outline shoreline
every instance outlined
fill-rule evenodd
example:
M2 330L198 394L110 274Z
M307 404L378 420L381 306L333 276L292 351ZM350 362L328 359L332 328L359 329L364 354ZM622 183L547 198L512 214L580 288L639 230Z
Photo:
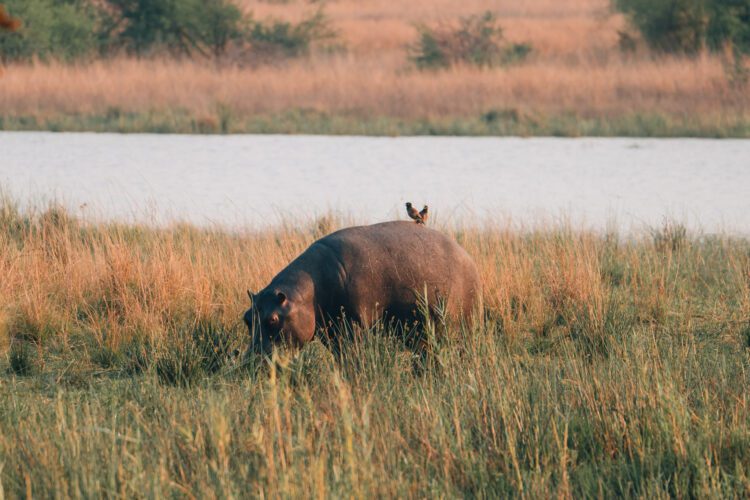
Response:
M105 114L0 115L0 131L77 132L223 135L227 134L336 135L380 137L397 136L519 137L570 137L679 138L750 138L750 117L738 116L673 115L661 113L635 113L606 117L583 117L570 113L520 116L512 110L491 110L481 115L417 119L409 119L387 116L360 117L339 113L329 113L299 109L279 113L232 117L222 116L199 116L183 110L164 110L144 112L125 112L111 109Z

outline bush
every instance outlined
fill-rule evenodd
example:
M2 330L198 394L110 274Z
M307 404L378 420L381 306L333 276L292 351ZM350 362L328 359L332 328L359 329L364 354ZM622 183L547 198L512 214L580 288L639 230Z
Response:
M703 0L616 0L616 4L619 9L628 15L631 22L640 32L648 44L653 48L660 51L693 53L697 52L704 46L706 29L708 24L706 12Z
M100 36L106 49L111 50L123 49L137 55L149 54L155 51L164 50L187 55L197 52L206 55L212 54L218 56L224 53L231 41L241 39L243 32L242 15L237 6L227 0L108 0L108 12L105 24Z
M0 33L0 59L4 61L26 61L36 58L44 60L55 59L70 61L99 54L110 54L122 51L139 57L166 52L176 55L222 57L232 48L236 59L254 62L268 62L280 58L295 57L308 54L313 43L336 36L321 10L296 24L282 21L261 22L245 17L232 0L12 0L7 4L12 18L19 18L23 25L16 33Z
M249 48L247 54L252 62L271 62L279 58L297 57L307 55L314 43L334 38L336 34L329 24L328 20L321 10L296 24L285 21L272 20L265 22L251 20L248 36Z
M738 52L750 53L750 0L716 0L716 5L709 23L707 34L709 46L715 49L719 49L729 42Z
M508 46L504 42L503 31L493 13L487 12L481 15L473 16L461 20L458 27L444 26L434 28L419 26L419 41L412 49L411 59L420 68L443 68L454 64L463 63L486 67L500 65L505 65L526 60L532 49L529 44L512 44Z
M165 52L182 56L199 56L221 58L230 52L238 62L268 62L281 58L307 56L313 43L336 37L321 9L297 24L284 21L256 21L243 15L237 6L229 0L12 0L8 4L10 15L24 24L16 33L0 33L0 61L57 60L71 61L100 54L109 54L123 51L136 56L147 56Z
M615 7L627 15L631 23L641 34L650 47L662 52L694 54L706 47L716 51L729 44L739 51L750 52L750 0L614 0Z
M321 10L297 24L281 21L262 22L245 18L235 4L228 0L108 0L110 7L106 24L101 36L108 51L122 49L138 56L166 50L175 54L192 55L196 53L206 56L222 57L233 44L243 56L255 61L274 59L280 57L294 57L307 54L313 42L335 36Z
M21 20L22 26L16 32L0 33L0 59L5 62L24 60L35 58L46 60L54 58L69 61L96 54L97 46L97 12L90 4L77 0L6 0L6 5L11 15Z

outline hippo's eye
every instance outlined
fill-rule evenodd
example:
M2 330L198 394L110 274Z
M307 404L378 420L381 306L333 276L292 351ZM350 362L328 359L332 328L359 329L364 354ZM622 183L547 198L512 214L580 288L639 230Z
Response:
M278 315L274 314L269 317L268 322L269 326L275 327L276 326L279 324L279 319Z

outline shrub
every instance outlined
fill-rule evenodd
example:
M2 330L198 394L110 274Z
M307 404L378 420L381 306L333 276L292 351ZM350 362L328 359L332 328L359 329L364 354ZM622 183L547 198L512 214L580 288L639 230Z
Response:
M653 49L664 52L694 54L706 47L716 51L729 44L738 50L744 52L750 51L750 0L614 0L615 7L627 15L631 23L641 34L648 45Z
M716 4L708 26L707 35L709 46L718 50L728 43L739 52L750 53L750 0L715 0Z
M22 22L21 28L14 32L0 33L0 59L6 62L24 60L35 58L46 60L54 58L69 61L93 55L97 49L96 27L97 23L97 12L90 4L77 0L6 0L6 5L11 15Z
M523 62L532 52L534 47L529 43L513 43L504 49L503 54L502 63L506 65Z
M106 50L123 49L138 56L162 50L188 55L196 52L206 55L211 54L217 56L223 54L231 41L240 39L243 33L242 15L237 6L227 0L107 0L107 12L106 21L100 35Z
M297 57L307 55L314 43L332 39L337 35L330 25L328 19L320 9L319 11L296 24L285 21L273 20L265 22L250 20L250 29L247 37L250 47L246 54L252 62L269 62L281 58Z
M706 29L708 24L704 1L700 0L616 0L617 7L627 14L632 24L639 30L646 41L652 48L666 52L677 52L694 53L700 50L704 45Z
M8 61L60 59L69 61L99 54L109 54L122 51L138 56L145 56L165 52L175 55L223 57L232 48L232 53L251 62L267 62L280 58L295 57L308 54L312 44L336 36L321 10L297 23L278 21L256 21L243 15L232 0L11 0L8 4L11 20L19 19L23 26L14 33L3 31L0 35L0 60Z
M225 53L232 42L240 40L245 32L243 15L234 4L225 0L211 0L198 3L199 8L195 20L198 21L195 26L198 38L201 42L216 58Z
M313 42L335 36L321 10L296 24L283 21L263 22L245 18L235 4L228 0L107 0L110 7L102 37L108 51L122 49L134 54L141 55L166 50L176 54L190 55L197 54L218 57L225 55L232 44L238 47L243 57L264 61L281 57L293 57L307 54Z
M487 11L485 14L463 18L457 27L447 26L446 25L434 28L423 26L418 27L420 39L412 49L411 59L420 68L441 68L460 63L465 63L484 67L509 64L525 60L533 48L528 44L505 44L502 29L493 13Z

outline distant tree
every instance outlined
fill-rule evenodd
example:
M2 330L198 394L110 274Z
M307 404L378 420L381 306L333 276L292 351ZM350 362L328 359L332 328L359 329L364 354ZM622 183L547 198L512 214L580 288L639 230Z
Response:
M246 31L245 21L242 14L236 6L223 0L207 0L201 3L197 13L200 20L196 25L196 29L203 44L217 57L225 53L232 42L242 40Z
M105 50L116 50L123 49L138 56L161 50L168 50L175 53L190 54L196 52L206 55L221 55L232 40L240 39L243 35L242 14L234 3L227 0L106 0L107 14L101 36Z
M14 17L22 20L22 25L18 24L16 32L0 34L0 59L7 61L27 60L35 57L43 60L52 59L73 60L94 55L97 49L96 28L96 10L87 2L76 0L7 0L5 4Z
M750 53L750 0L613 0L615 7L627 15L631 23L640 33L651 48L664 52L694 54L705 48L717 50L728 44L740 52Z
M712 15L707 30L707 40L710 47L717 50L729 43L739 52L750 53L750 0L716 0Z
M7 61L60 59L67 61L122 52L138 56L166 53L185 56L222 57L233 47L232 55L237 62L264 63L308 54L313 43L336 36L323 12L319 11L297 23L282 21L257 21L243 14L232 0L7 0L8 11L16 17L0 17L0 26L19 28L17 17L24 21L23 28L14 33L4 32L0 36L0 60Z

